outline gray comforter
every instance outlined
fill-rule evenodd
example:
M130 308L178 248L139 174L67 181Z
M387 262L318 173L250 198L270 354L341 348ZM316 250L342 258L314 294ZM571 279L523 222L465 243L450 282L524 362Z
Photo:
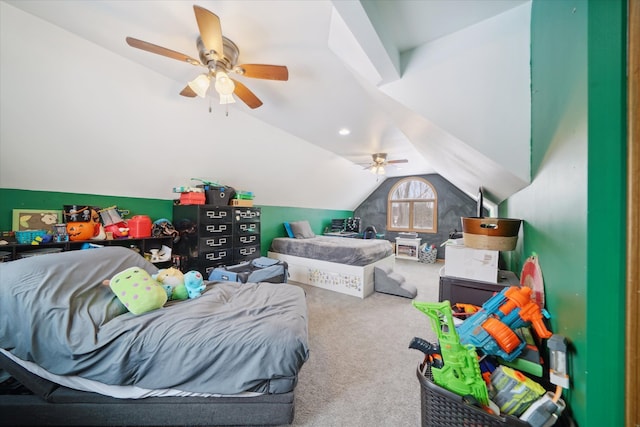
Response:
M137 265L154 274L157 268L128 248L107 247L39 256L0 264L0 346L21 359L31 361L57 375L75 375L113 385L134 385L150 389L171 388L193 392L232 394L247 391L270 393L288 392L294 388L299 370L308 357L307 312L304 290L289 284L210 282L201 297L191 300L170 302L162 308L137 316L126 311L109 288L100 283L123 269Z
M364 266L389 256L393 254L391 242L381 239L365 239L322 236L317 236L312 238L276 238L272 240L271 251L283 254L356 266Z

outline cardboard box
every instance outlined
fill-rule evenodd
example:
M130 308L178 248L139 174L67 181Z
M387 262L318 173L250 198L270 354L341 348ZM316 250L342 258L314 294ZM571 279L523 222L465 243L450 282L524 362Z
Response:
M445 260L444 275L491 283L498 283L498 270L499 251L468 248L462 245L447 245L445 248Z
M230 203L228 203L232 206L245 207L253 207L253 200L236 199L232 199Z

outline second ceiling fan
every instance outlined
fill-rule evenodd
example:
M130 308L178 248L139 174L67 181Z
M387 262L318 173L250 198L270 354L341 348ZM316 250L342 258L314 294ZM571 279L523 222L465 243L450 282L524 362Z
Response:
M194 5L194 11L200 35L196 42L199 53L199 60L182 53L131 37L126 37L126 42L132 47L188 63L195 66L201 66L207 68L207 72L199 75L185 86L180 95L188 97L200 96L204 98L210 90L214 89L219 95L221 104L235 103L234 94L252 109L260 107L263 103L255 94L239 81L231 78L228 74L235 74L252 78L288 81L288 71L287 66L262 64L237 64L239 52L238 48L234 42L223 36L219 17L205 8Z
M384 175L386 171L384 167L390 164L395 164L408 163L408 159L387 160L387 153L374 153L372 156L373 162L364 167L364 169L369 169L371 173L379 175Z

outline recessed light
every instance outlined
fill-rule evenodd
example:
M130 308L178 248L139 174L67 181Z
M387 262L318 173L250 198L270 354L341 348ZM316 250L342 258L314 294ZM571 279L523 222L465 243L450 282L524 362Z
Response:
M350 134L352 132L347 128L341 128L338 132L341 136L345 136Z

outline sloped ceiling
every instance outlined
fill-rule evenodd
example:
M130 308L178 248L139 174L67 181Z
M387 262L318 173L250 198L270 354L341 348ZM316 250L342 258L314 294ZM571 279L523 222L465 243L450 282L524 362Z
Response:
M529 152L529 16L530 2L521 0L337 1L200 1L196 3L220 16L224 34L240 46L240 62L288 65L290 77L288 83L240 78L265 104L254 111L237 102L226 110L215 101L178 97L180 90L201 71L189 65L128 47L123 39L128 35L196 57L197 28L191 4L183 1L141 1L23 0L1 2L2 20L0 140L0 187L25 188L155 197L172 197L166 190L194 176L203 176L254 191L263 198L258 203L293 206L353 209L378 185L380 179L362 170L373 152L385 151L390 157L410 159L402 168L386 168L390 177L436 172L471 195L481 186L496 204L528 184L530 179ZM73 162L75 173L52 178L38 166L25 173L17 160L44 149L43 140L57 148L63 166ZM85 186L74 177L89 176L96 163L110 174ZM349 136L337 135L342 126L352 130ZM91 147L84 160L82 140ZM54 161L56 151L50 152L47 165ZM131 185L132 174L138 174L136 186ZM105 161L96 161L98 151Z

